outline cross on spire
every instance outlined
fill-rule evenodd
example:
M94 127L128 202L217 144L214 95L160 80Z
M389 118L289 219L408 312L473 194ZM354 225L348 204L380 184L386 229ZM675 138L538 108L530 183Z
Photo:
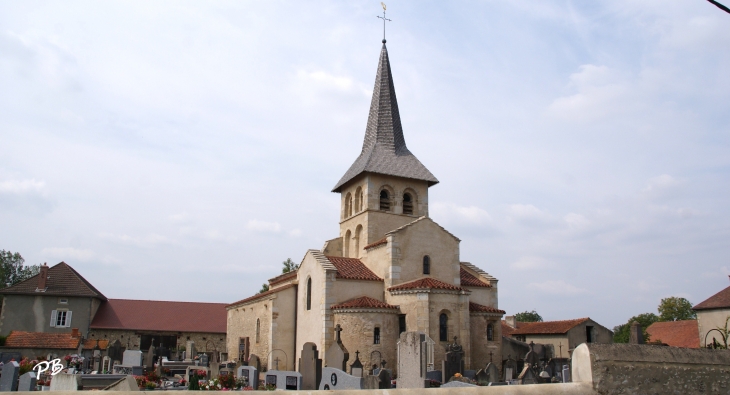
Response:
M383 20L383 43L386 43L385 34L385 29L386 21L393 21L390 19L386 18L386 6L382 1L381 3L383 10L383 16L376 16L379 18Z

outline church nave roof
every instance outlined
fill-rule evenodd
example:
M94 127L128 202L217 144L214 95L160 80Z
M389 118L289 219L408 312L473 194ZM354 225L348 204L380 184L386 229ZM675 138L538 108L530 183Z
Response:
M426 277L420 279L405 283L401 284L388 288L388 291L400 291L404 290L427 289L436 289L458 291L466 291L466 290L458 286L451 284L446 283L442 281L430 277Z
M340 279L353 280L376 281L385 281L379 277L366 266L363 262L356 258L350 258L330 256L326 256L327 260L337 269L337 273L336 278Z
M352 299L329 307L334 310L339 309L366 308L387 309L391 309L398 310L400 306L391 305L373 298L363 296L358 298Z

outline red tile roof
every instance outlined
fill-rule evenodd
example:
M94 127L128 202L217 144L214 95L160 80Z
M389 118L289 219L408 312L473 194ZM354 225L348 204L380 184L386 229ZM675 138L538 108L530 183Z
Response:
M250 302L270 296L270 295L296 286L296 284L290 284L283 286L261 293L252 296L238 301L225 306L228 308L245 303Z
M494 313L505 314L505 310L500 310L492 307L481 305L476 303L470 302L469 305L469 311L472 312L481 312Z
M116 329L162 331L216 333L226 333L226 323L227 319L226 304L220 303L207 303L137 300L111 299L101 305L90 326L93 329Z
M512 332L513 335L544 334L563 334L568 332L568 331L576 326L581 324L590 318L580 318L580 319L557 321L536 322L530 323L524 323L525 326L519 325L517 330Z
M460 269L461 286L478 287L490 287L492 286L482 281L470 273L462 267Z
M10 348L29 348L52 349L77 349L80 341L79 337L72 337L72 333L52 333L34 332L12 331L6 340L5 347Z
M401 284L388 288L388 291L410 290L413 289L438 289L453 290L462 291L463 289L457 286L443 282L439 280L430 277L426 277L413 281Z
M387 243L387 238L383 238L379 240L365 246L364 249L368 249L376 247Z
M293 270L295 271L288 272L272 278L268 280L268 281L270 285L274 285L283 282L292 278L296 277L297 274L297 270Z
M516 328L514 328L508 325L505 320L501 321L502 330L502 334L505 336L509 336L520 328L524 327L527 324L531 324L529 323L521 322L517 321L516 324Z
M108 347L109 343L108 339L97 339L91 338L93 339L86 339L83 344L83 348L86 349L93 349L98 345L99 349L104 350Z
M649 335L649 342L659 341L670 346L688 348L699 348L700 345L699 332L697 320L686 320L682 321L678 321L656 322L650 325L646 330Z
M359 308L368 308L391 309L399 309L398 306L391 305L381 301L365 296L357 298L338 304L331 306L331 309Z
M346 258L342 257L326 256L327 259L334 265L337 270L336 278L341 279L375 281L384 281L374 273L361 261L355 258Z
M693 307L694 310L716 309L721 308L730 308L730 287L727 287L704 301Z
M106 301L106 297L70 266L64 262L61 262L48 269L48 276L45 292L36 292L39 281L40 273L12 286L0 290L0 294L50 295L57 296L70 296L95 297Z

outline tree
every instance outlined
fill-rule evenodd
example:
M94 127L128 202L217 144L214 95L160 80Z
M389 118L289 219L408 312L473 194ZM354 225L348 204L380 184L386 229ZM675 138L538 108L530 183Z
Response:
M640 324L645 342L648 342L650 337L646 330L646 328L655 322L659 321L659 317L653 313L644 313L631 317L626 324L619 325L613 328L614 335L613 339L614 343L628 343L631 324L636 321Z
M697 319L696 314L692 308L692 304L687 299L679 297L669 297L661 300L660 304L658 307L659 317L659 321L673 321Z
M11 286L29 278L39 273L40 265L24 266L24 258L18 253L11 253L10 251L0 250L0 289Z
M259 292L259 294L262 293L269 291L269 284L265 283L263 283L261 288Z
M534 310L532 311L527 311L515 314L515 317L516 321L521 322L542 322L543 318Z
M292 258L287 258L287 260L283 262L282 261L283 266L282 273L287 273L298 270L299 266L299 265L294 263L291 259Z

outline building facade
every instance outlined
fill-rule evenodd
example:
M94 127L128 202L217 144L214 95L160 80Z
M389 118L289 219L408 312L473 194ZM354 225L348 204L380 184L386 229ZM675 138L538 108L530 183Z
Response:
M730 287L727 287L709 298L693 307L697 315L697 319L700 347L706 347L714 343L719 344L724 344L722 332L727 330L730 325Z

